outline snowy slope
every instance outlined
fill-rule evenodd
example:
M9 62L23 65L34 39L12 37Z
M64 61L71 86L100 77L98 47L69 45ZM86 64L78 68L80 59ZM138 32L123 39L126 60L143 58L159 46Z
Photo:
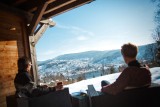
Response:
M70 87L69 88L70 93L82 91L82 92L86 92L87 86L87 85L92 84L93 84L96 90L99 91L100 91L101 87L101 85L100 85L102 80L106 80L110 82L111 83L113 83L120 74L121 73L116 73L112 74L104 76L98 77L91 79L83 80L79 82L74 83L69 85L64 86L66 87ZM160 67L153 67L155 68L150 68L150 69L152 76L152 81L153 83L157 83L160 84Z

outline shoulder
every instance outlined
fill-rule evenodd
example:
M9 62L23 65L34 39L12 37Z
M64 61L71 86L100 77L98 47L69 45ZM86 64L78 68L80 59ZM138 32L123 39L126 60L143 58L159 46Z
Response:
M30 76L28 72L19 72L16 76L16 78L21 78L25 79L30 78Z
M133 67L128 67L125 69L124 69L123 73L132 73L130 74L138 72L139 74L139 71L148 72L150 72L149 68L145 67L137 67L131 66Z
M123 70L122 74L125 75L127 75L135 71L139 71L140 69L140 68L132 66L133 67L127 67L127 68Z
M129 77L130 74L132 70L132 68L128 67L124 69L120 75L119 78L125 78Z
M122 73L128 73L126 72L131 71L137 68L133 67L128 67L124 69Z
M16 75L19 76L27 76L28 75L27 72L20 72Z
M146 67L140 67L132 66L131 67L127 67L127 68L123 70L125 71L131 71L136 70L140 70L144 69L145 70L150 70Z

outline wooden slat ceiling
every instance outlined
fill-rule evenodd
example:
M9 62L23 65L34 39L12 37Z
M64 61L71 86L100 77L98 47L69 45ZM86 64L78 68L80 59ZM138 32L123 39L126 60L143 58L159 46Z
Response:
M42 6L42 4L46 4L46 7L43 7L44 8L44 12L42 13L42 17L46 19L49 18L53 17L59 14L74 8L82 5L88 3L92 2L94 0L0 0L0 3L16 8L27 12L32 13L34 14L40 6Z
M70 10L72 9L91 2L94 0L0 0L0 4L2 4L8 6L9 8L13 8L27 13L32 15L33 16L29 24L30 24L29 28L28 35L32 35L34 32L37 26L40 22L42 20L51 18L65 12Z

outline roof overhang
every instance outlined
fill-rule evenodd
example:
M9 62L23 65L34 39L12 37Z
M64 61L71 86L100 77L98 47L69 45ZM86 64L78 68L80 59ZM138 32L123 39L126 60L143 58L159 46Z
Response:
M91 2L94 0L0 0L0 5L7 7L8 6L11 11L11 8L16 10L17 11L21 11L19 12L24 13L30 16L26 19L30 21L26 22L29 24L28 31L28 35L32 35L34 32L37 26L40 22L40 21L45 19L49 19L53 17L58 15L75 8Z

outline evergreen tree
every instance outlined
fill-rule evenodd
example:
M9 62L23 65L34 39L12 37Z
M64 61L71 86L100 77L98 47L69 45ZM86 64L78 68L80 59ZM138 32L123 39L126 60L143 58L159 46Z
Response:
M110 70L110 74L115 73L115 69L114 66L111 66Z

